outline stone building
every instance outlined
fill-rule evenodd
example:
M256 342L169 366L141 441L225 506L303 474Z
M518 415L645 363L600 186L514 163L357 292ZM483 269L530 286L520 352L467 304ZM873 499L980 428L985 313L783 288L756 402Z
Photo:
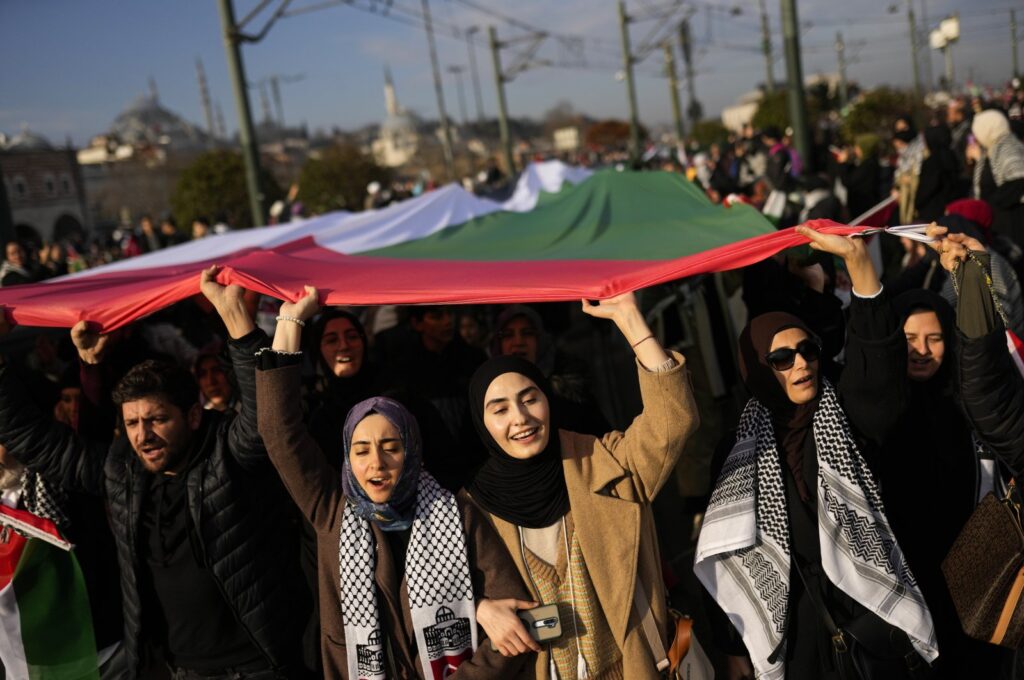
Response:
M62 148L54 147L46 138L25 129L10 139L0 133L0 165L17 238L38 243L47 240L57 240L83 233L89 225L86 214L86 200L83 180L74 150L68 145Z

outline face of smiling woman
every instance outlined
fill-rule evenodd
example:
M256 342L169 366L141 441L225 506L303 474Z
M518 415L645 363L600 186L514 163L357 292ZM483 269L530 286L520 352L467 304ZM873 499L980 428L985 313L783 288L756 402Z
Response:
M359 373L364 359L365 347L361 336L349 318L339 317L329 321L325 326L320 345L321 353L324 361L336 377L343 378L352 377Z
M787 398L795 404L800 405L811 402L817 394L818 386L818 360L808 362L801 354L797 353L792 367L782 371L772 369L776 377L785 391ZM788 328L776 334L772 341L770 352L783 348L795 348L800 342L809 338L804 330L797 328Z
M489 433L506 454L518 459L529 459L545 451L550 435L550 410L547 398L533 381L520 373L505 373L494 379L489 386L484 397L484 410L483 421Z
M908 378L917 381L925 381L934 376L943 363L945 346L942 326L935 311L921 310L908 316L904 324L904 331L908 346Z
M385 417L379 414L371 414L362 419L356 426L353 432L349 455L350 464L354 475L359 485L374 503L382 504L389 500L399 479L405 460L405 447L398 429Z

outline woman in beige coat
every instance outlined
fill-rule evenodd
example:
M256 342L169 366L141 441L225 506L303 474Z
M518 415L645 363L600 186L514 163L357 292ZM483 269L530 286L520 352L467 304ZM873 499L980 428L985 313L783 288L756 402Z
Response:
M558 605L562 636L541 646L530 640L514 612L531 604L508 600L480 610L479 619L502 653L510 655L530 649L539 650L532 677L601 680L658 678L667 663L664 650L669 637L669 622L651 502L668 478L698 420L683 356L665 351L651 333L631 293L593 304L583 301L585 314L614 321L636 353L644 411L625 432L611 432L599 438L558 429L558 412L552 412L545 377L533 364L513 356L494 357L477 371L469 389L474 421L490 456L467 487L474 502L488 514L538 603Z

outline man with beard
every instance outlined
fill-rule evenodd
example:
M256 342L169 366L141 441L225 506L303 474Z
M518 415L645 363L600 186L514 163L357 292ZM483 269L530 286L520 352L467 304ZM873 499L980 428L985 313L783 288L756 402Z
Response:
M80 436L37 411L8 367L0 368L0 441L17 460L63 489L84 491L105 497L116 542L124 603L124 656L127 678L142 677L158 651L176 680L203 678L264 679L299 676L300 637L309 604L298 571L296 532L289 523L287 499L257 434L253 353L267 343L265 334L255 327L243 304L241 287L217 284L215 266L202 273L201 290L219 312L230 334L229 350L239 385L241 407L236 417L200 407L195 379L184 368L158 361L146 361L129 370L111 395L120 413L121 433L109 448ZM106 337L81 331L73 336L83 362L93 363L102 359Z

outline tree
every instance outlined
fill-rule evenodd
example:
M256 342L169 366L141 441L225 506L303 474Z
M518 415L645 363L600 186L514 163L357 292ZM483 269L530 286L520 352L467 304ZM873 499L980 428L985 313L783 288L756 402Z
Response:
M254 222L250 211L244 167L241 155L235 151L218 150L202 154L183 170L177 182L170 201L177 223L187 230L195 218L203 216L216 220L223 220L233 228L249 228ZM270 174L264 170L260 172L260 184L264 193L264 206L268 205L284 196L281 188Z
M628 145L630 137L630 126L629 122L613 119L608 119L593 124L586 130L584 144L589 147L608 148L622 148ZM641 125L639 131L641 140L646 139L648 131Z
M700 121L693 125L690 135L700 146L705 147L714 143L718 143L726 141L729 135L729 131L722 122L716 119L709 119Z
M853 103L843 124L842 129L844 138L851 141L857 135L866 133L885 134L889 132L898 116L912 114L923 107L911 93L886 87L881 87L865 93Z
M362 211L367 184L375 181L385 185L391 182L391 171L376 164L374 160L352 144L344 143L329 148L322 153L321 157L308 160L301 171L299 182L299 199L309 213L322 213L342 209L353 211Z

